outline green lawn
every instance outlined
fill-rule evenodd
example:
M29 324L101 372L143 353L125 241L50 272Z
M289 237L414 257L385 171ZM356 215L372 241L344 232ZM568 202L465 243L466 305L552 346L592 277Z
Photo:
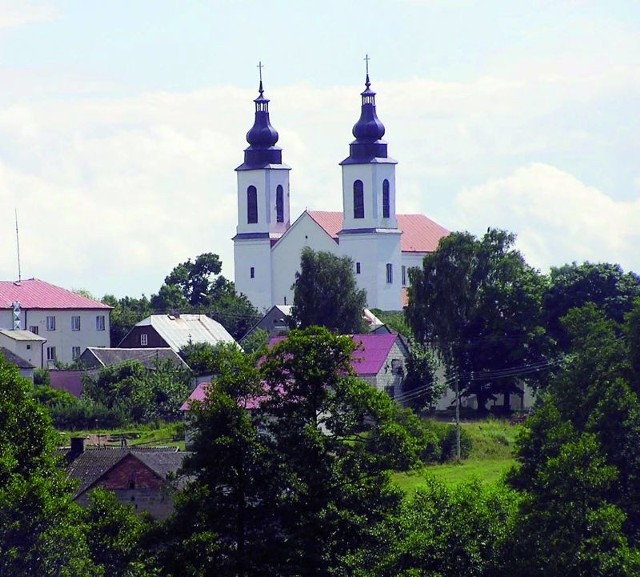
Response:
M473 480L478 480L484 483L495 483L499 481L510 467L514 465L513 451L519 427L503 420L489 419L489 420L469 422L462 425L464 429L471 437L473 444L469 458L459 463L453 462L437 465L425 466L420 472L398 473L393 474L394 482L406 492L412 492L424 483L425 476L431 476L448 486L452 486Z
M70 437L82 437L86 439L87 446L120 446L120 438L126 438L128 447L176 446L184 450L184 432L180 430L180 424L168 424L140 426L111 430L60 431L61 445L70 446Z

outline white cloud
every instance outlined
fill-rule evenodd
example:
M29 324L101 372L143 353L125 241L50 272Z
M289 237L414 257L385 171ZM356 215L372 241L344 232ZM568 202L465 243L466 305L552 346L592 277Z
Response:
M530 264L543 269L574 261L603 261L620 263L627 270L640 271L640 255L637 250L640 240L640 201L616 201L604 192L585 184L570 174L547 164L532 164L518 169L509 176L491 180L481 185L466 189L459 194L456 200L460 225L478 235L485 231L478 229L478 223L483 222L518 233L518 246Z
M26 0L0 0L0 29L7 28L13 28L26 25L34 22L41 21L50 20L56 17L56 10L48 3Z

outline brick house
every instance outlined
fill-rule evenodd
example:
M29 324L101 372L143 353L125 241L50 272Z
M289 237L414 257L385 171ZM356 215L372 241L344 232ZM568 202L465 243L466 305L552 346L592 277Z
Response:
M85 450L84 439L72 439L72 449L67 453L68 473L70 478L79 482L73 499L79 504L84 506L88 505L91 492L98 487L113 492L121 503L133 506L137 512L145 511L158 520L169 516L173 510L173 493L181 487L181 482L172 478L181 467L184 457L189 453L181 452L174 448L93 448Z

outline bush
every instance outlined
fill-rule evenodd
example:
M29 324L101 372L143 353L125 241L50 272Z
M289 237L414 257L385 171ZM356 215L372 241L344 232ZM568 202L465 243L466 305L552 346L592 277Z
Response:
M440 452L439 457L439 462L445 462L456 458L456 429L455 425L431 420L424 420L425 427L436 435L438 442ZM469 457L473 444L470 434L462 427L460 433L461 458L465 459Z

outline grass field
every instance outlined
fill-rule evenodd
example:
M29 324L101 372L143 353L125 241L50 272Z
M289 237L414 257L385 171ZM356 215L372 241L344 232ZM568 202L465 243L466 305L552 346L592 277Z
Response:
M419 472L397 473L393 476L395 482L406 492L412 492L424 483L425 476L431 476L450 486L470 481L475 479L485 483L494 483L499 481L510 467L514 464L513 451L519 427L506 421L492 419L467 423L462 425L472 438L473 444L469 458L459 463L453 462L437 465L429 465Z
M62 445L69 446L71 437L81 437L86 439L87 446L107 446L118 447L121 443L121 439L125 438L128 447L176 446L184 450L184 432L181 428L181 424L172 424L150 425L111 430L69 431L59 431Z

